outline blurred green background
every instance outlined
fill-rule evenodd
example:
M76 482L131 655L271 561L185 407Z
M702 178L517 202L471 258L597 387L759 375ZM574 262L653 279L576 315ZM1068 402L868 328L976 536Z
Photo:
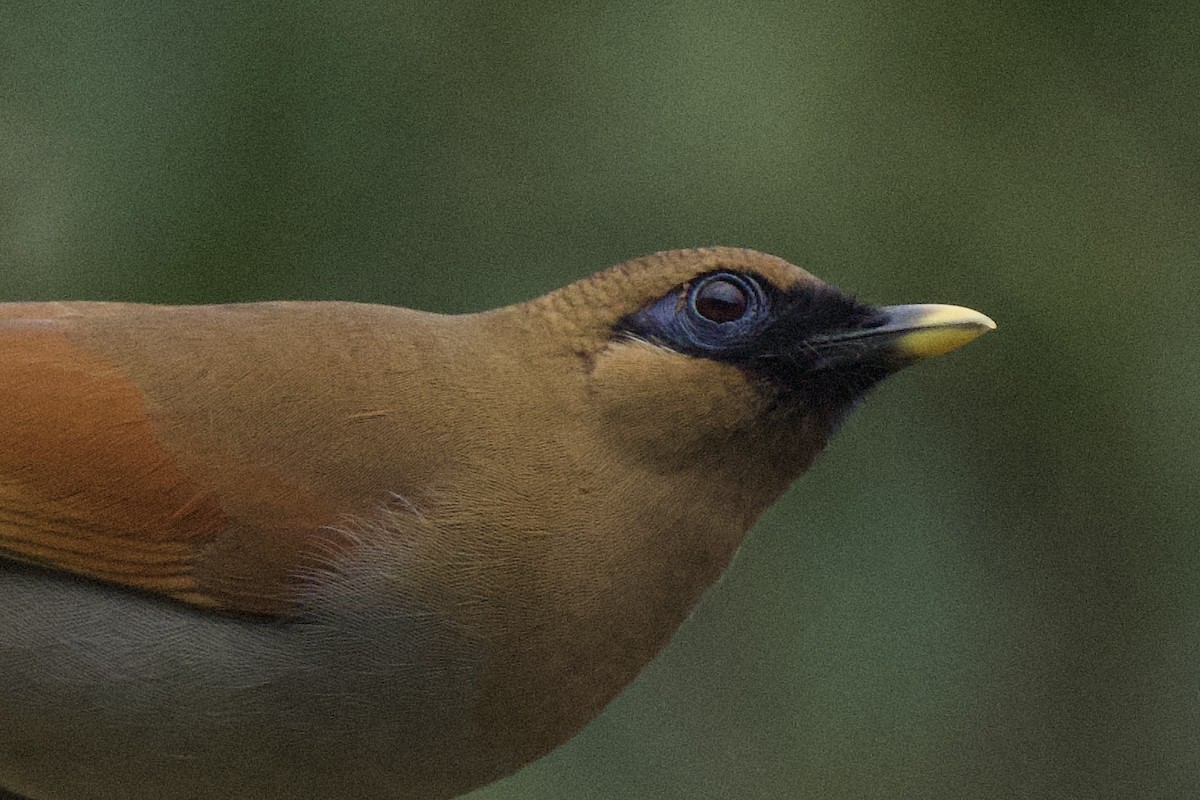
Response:
M960 353L894 378L852 419L816 468L764 517L732 568L665 653L595 723L562 750L472 798L1184 798L1200 796L1200 554L1196 534L1200 420L1200 5L1193 3L568 3L166 2L0 3L0 299L103 298L166 302L340 297L459 312L519 301L626 258L661 249L718 243L753 247L783 256L874 302L955 301L990 313L1001 329Z

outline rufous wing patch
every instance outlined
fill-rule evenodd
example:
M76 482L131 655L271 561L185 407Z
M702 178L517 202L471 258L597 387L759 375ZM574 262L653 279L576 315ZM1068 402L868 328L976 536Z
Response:
M202 590L193 571L193 556L229 525L217 496L190 481L158 440L138 389L101 354L75 344L49 321L28 320L0 327L0 554L204 606L221 606L221 601Z

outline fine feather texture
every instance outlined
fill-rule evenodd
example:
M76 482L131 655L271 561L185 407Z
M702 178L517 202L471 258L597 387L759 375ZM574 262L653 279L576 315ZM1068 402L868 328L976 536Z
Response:
M352 303L275 303L198 307L81 303L0 305L0 462L0 785L39 800L279 799L297 797L429 800L451 797L508 773L560 744L595 716L666 643L726 566L755 519L819 454L841 414L877 376L845 386L803 375L806 338L833 329L844 339L876 318L796 266L753 251L717 248L663 253L628 262L526 303L479 314L449 316ZM768 326L771 369L748 358L724 359L621 324L667 297L684 297L698 277L724 270L768 287L773 296L818 298L810 304L780 304L787 320ZM887 347L881 338L841 356Z

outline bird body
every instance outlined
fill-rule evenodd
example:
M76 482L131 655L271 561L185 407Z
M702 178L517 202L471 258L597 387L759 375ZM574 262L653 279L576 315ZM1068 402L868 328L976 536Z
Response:
M813 461L845 413L871 384L905 363L973 338L991 322L965 309L891 313L857 303L780 259L750 251L718 248L665 253L621 265L524 304L459 317L353 303L268 303L190 308L100 303L0 304L0 786L36 800L344 797L425 800L452 797L506 774L557 746L593 718L664 645L728 562L756 517Z

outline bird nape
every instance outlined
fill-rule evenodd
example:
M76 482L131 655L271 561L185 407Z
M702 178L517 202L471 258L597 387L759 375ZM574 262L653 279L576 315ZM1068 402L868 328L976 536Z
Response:
M954 349L995 326L981 314L954 306L872 306L853 299L784 260L748 250L715 248L661 253L625 263L523 304L457 317L353 302L289 302L193 307L81 302L0 304L0 698L0 786L34 800L339 798L431 800L452 797L505 775L561 744L594 717L666 643L726 565L757 516L811 464L838 423L873 384L907 364Z

